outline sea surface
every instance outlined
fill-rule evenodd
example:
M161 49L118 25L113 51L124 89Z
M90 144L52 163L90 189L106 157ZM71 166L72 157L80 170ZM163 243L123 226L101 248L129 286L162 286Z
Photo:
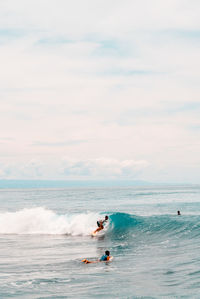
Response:
M0 298L126 298L200 298L200 186L141 186L139 187L74 188L50 189L0 189ZM97 260L106 250L110 250L113 260L107 263L83 264L81 259ZM110 217L105 229L96 237L91 237L91 233L96 227L96 221L105 217L106 214ZM177 216L177 210L181 210L181 216Z

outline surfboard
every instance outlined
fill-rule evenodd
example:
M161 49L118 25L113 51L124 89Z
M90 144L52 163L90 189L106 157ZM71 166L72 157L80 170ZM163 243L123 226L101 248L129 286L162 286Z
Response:
M99 231L95 232L95 231L91 233L91 236L95 237L98 236L99 236L99 237L104 235L106 233L104 232L106 231L103 230Z
M113 260L113 256L110 256L110 259L106 262L111 261Z
M93 231L91 234L91 236L95 237L97 234L97 232Z
M87 263L95 263L99 261L94 261L94 262L88 261L87 259L83 259L81 262L85 263L86 265ZM113 256L110 256L110 259L105 261L101 261L101 262L109 262L113 260ZM99 262L100 262L100 261Z

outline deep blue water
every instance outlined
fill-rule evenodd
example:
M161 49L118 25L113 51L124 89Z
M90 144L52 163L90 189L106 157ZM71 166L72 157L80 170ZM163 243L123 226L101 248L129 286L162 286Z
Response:
M200 186L172 186L156 187L126 187L46 189L14 189L0 190L0 298L146 298L200 298L200 292ZM80 262L84 258L97 260L108 248L114 258L112 262L108 263L84 264ZM109 215L109 221L104 231L94 238L90 234L96 227L96 220L104 217ZM182 216L177 216L177 210L181 211Z

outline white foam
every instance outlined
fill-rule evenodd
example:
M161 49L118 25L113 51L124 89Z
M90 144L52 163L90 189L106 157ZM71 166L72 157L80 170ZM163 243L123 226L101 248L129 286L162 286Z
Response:
M96 223L97 219L101 218L99 214L93 213L78 214L72 215L67 214L63 215L58 215L54 212L50 210L46 209L42 207L36 207L38 208L25 209L18 211L14 212L10 212L0 213L0 234L58 234L81 235L89 235L96 227Z

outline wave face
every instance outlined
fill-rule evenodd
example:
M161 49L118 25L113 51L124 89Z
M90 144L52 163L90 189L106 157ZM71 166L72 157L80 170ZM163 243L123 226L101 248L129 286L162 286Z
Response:
M96 228L96 221L104 217L105 216L94 213L71 214L58 215L52 211L39 206L39 208L25 209L15 212L10 212L0 213L0 234L62 234L78 236L79 235L85 236L90 235L92 231ZM130 233L135 234L139 233L144 235L149 234L162 236L166 235L171 236L175 235L181 237L193 238L200 235L200 216L195 215L185 216L172 216L168 215L150 216L137 216L126 213L114 213L109 215L109 223L106 225L105 230L106 235L113 237L130 237Z
M186 237L192 238L200 236L200 215L176 216L167 215L147 216L136 216L125 213L115 213L110 216L111 221L111 225L109 229L110 233L119 235L122 234L123 236L127 234L131 231L133 234L138 232L143 235L148 234L164 236L164 235L173 236Z

